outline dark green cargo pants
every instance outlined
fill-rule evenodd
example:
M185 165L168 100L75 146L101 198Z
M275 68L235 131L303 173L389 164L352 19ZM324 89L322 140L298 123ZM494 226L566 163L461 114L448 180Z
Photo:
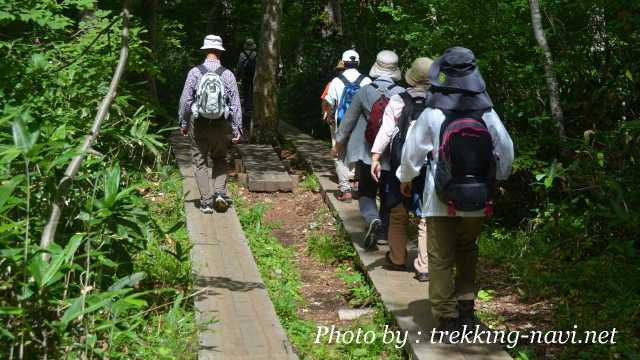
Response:
M484 218L478 217L429 217L427 221L429 270L430 274L429 293L433 316L437 319L458 317L457 300L471 300L475 298L476 290L475 276L478 253L477 239L480 233Z

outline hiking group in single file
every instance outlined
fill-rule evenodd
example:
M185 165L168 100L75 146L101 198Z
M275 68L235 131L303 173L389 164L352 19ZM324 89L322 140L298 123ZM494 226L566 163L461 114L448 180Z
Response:
M322 119L329 125L338 184L337 200L347 202L356 200L367 229L361 247L374 250L379 243L388 243L385 268L391 271L414 271L418 281L429 282L429 299L438 330L450 332L479 324L474 312L476 293L477 242L484 220L492 215L497 191L496 182L509 177L514 156L513 143L494 107L472 51L462 47L451 47L435 60L425 57L416 58L404 75L405 87L400 84L403 78L397 53L387 50L379 51L367 77L359 71L361 61L358 53L352 49L345 51L335 69L337 74L326 86L321 96ZM238 143L249 128L243 121L242 103L250 108L256 60L255 43L250 38L245 42L236 71L242 79L242 97L239 92L235 74L221 65L220 58L225 49L219 36L207 35L201 48L206 54L205 62L189 71L180 101L179 122L181 134L190 138L193 167L201 197L200 208L204 213L223 212L232 204L226 192L226 155L231 143ZM408 264L407 231L411 214L418 218L418 254L412 264ZM211 189L207 166L208 156L213 160L213 193Z

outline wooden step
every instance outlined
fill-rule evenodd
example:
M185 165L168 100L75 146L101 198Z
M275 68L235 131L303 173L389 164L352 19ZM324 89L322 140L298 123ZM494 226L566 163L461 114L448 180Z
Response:
M249 190L253 192L275 192L279 191L286 192L290 192L294 190L296 183L292 177L287 171L284 165L271 145L244 144L239 144L238 148L242 158L242 168L240 172L246 173L246 185Z

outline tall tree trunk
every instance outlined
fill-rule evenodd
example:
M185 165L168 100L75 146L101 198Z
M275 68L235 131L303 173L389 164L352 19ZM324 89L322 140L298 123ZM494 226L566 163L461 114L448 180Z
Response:
M326 18L325 27L323 30L323 37L327 38L332 35L342 35L343 30L342 19L342 13L340 0L328 0L324 8L324 10L327 16Z
M333 21L336 31L338 35L342 35L343 33L343 20L341 4L341 0L329 0L329 4L332 9Z
M280 41L282 10L282 0L262 0L262 19L260 45L258 51L253 93L254 109L253 114L254 118L253 139L260 143L274 143L278 140L276 136L278 123L277 100L277 74L280 56Z
M308 36L307 34L307 30L311 17L311 0L302 0L302 12L300 24L300 32L297 41L295 59L296 71L302 71L302 67L304 60L304 51L305 41Z
M531 12L533 30L536 39L544 54L544 66L545 76L549 93L551 112L555 127L556 135L563 139L565 137L565 133L563 113L560 102L560 98L557 79L553 68L554 66L552 55L543 30L540 11L539 2L538 0L529 0L529 4Z
M147 11L142 11L145 16L145 20L148 31L147 37L149 42L151 52L150 56L152 63L156 64L157 54L157 22L158 0L143 0L143 8ZM152 101L159 103L158 93L156 79L153 73L147 72L145 75L147 83L149 95Z
M230 21L232 12L232 0L216 0L212 2L212 6L209 11L207 17L207 34L215 34L220 36L223 38L223 42L226 41L230 44L232 39L229 37L232 35L231 28L232 25Z

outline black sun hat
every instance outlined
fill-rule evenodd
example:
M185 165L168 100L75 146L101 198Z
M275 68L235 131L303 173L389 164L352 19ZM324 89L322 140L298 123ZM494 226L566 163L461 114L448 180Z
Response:
M471 50L463 47L453 47L446 50L443 55L435 60L430 69L429 76L431 87L432 96L428 102L428 106L449 110L479 110L491 108L493 104L486 90L486 85L477 66L475 56Z

